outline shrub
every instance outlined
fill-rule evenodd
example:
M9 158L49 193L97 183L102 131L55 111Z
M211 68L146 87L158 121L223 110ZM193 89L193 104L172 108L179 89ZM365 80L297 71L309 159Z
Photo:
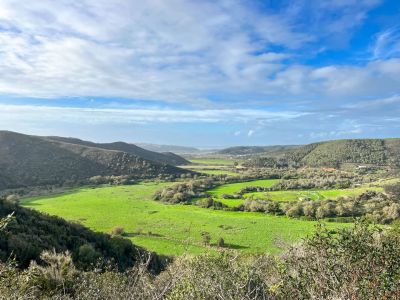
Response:
M225 242L223 238L221 236L217 241L217 246L220 247L225 247Z
M124 228L121 226L117 226L115 227L111 230L111 234L113 235L117 235L120 236L124 234Z
M211 236L210 233L206 232L202 232L201 234L203 243L205 245L209 245L211 240Z

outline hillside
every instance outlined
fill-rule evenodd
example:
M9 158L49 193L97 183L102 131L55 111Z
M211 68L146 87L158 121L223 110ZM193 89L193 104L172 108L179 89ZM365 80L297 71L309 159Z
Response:
M400 166L400 139L350 139L346 140L339 140L316 143L302 146L292 149L285 149L281 151L276 151L269 153L264 153L250 160L247 164L251 166L267 166L292 165L322 167L339 167L344 164L372 165L381 166Z
M275 145L273 146L241 146L231 147L220 150L216 152L216 154L231 155L249 155L270 153L279 151L283 151L289 149L295 148L300 146L292 145Z
M130 175L136 178L151 178L163 175L171 175L189 172L166 164L154 162L126 152L91 147L43 138L5 131L0 131L0 189L51 184L62 184L66 182L78 182L93 176L102 175Z
M96 143L82 140L74 138L56 137L47 137L46 139L57 141L65 142L73 144L91 147L100 148L108 150L113 150L125 152L145 159L164 164L175 165L175 166L189 164L187 160L180 156L172 153L160 153L144 149L133 144L123 142L103 143Z
M82 225L75 223L71 223L60 218L43 214L29 209L24 208L14 203L0 199L0 219L5 217L13 212L14 219L6 228L5 232L0 232L0 261L5 261L11 257L14 257L19 267L24 268L28 267L31 260L38 260L42 251L47 250L60 252L69 251L76 265L83 268L90 267L91 264L95 264L100 257L104 260L116 263L120 269L125 269L133 266L146 251L139 247L135 246L127 239L123 239L120 237L112 237L107 234L92 231ZM150 267L155 271L159 271L160 266L158 257L154 255Z

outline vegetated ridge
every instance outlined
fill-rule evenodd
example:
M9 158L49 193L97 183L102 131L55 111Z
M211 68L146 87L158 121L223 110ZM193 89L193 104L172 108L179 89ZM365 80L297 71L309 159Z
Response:
M200 153L203 151L194 147L190 147L174 145L163 145L147 143L134 143L138 146L144 149L155 152L163 153L168 152L172 152L176 154L193 154Z
M164 164L174 165L175 166L180 165L184 165L189 164L189 161L180 156L175 154L170 151L164 151L164 153L161 153L147 150L136 145L123 142L103 143L96 143L82 140L74 138L58 137L47 137L47 139L55 141L65 142L73 144L104 149L109 150L113 150L125 152L145 159Z
M0 131L0 189L45 185L62 184L66 182L77 182L94 176L129 175L137 179L152 178L164 175L177 175L190 172L170 165L149 160L127 152L112 150L65 142L60 138L59 140L27 135L6 131Z
M293 166L328 167L340 167L345 164L371 165L378 166L383 166L400 167L400 139L347 139L345 140L340 140L321 142L306 145L290 149L268 153L263 154L248 160L247 165L260 167Z
M231 147L220 150L216 152L216 154L233 155L250 155L259 154L264 153L262 154L273 152L282 151L299 147L301 147L302 146L294 145L274 145L272 146L239 146Z

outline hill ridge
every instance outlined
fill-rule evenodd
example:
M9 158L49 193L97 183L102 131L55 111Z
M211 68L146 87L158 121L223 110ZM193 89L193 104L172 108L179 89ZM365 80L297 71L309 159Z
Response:
M64 184L68 182L80 182L94 176L128 175L136 179L153 178L159 176L173 176L191 172L170 165L152 161L143 158L126 152L92 147L49 139L7 131L0 131L0 189L43 185Z

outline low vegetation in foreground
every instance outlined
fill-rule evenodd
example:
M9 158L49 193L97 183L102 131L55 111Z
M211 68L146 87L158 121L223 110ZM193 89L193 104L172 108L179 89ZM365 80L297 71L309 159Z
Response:
M177 259L158 275L148 271L147 261L143 260L132 268L124 272L118 272L114 270L83 270L76 267L69 253L42 252L39 262L32 262L28 269L22 270L15 267L12 262L0 263L0 294L3 299L162 299L255 299L400 299L400 229L395 226L385 230L360 223L349 229L333 231L320 226L313 236L292 247L280 256L272 256L267 254L250 256L240 255L226 250L215 253L196 256L184 256Z

